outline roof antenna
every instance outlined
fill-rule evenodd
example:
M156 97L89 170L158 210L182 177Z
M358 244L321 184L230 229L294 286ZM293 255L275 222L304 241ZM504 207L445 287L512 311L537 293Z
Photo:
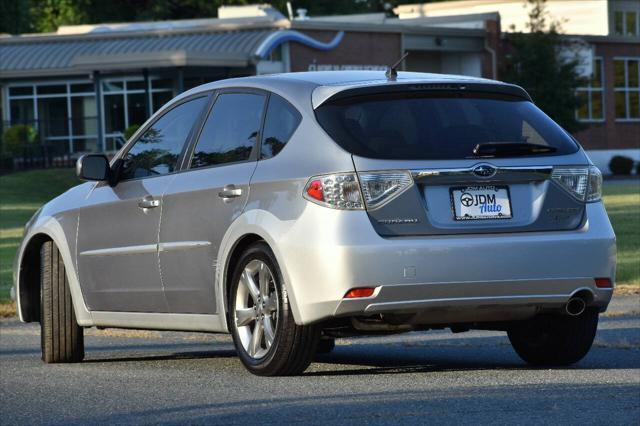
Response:
M388 68L385 73L386 78L390 81L394 81L396 80L398 75L397 71L397 67L401 64L404 59L408 56L409 52L407 50L398 61L389 67Z
M286 4L287 11L290 22L291 21L294 19L293 15L293 11L291 3L291 1L287 1Z

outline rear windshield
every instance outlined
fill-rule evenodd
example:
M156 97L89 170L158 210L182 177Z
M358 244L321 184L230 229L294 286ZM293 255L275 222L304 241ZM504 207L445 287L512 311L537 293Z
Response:
M505 143L535 144L552 147L553 155L568 154L578 151L577 145L566 132L531 102L517 98L491 94L471 93L449 95L440 93L404 94L357 96L330 102L319 107L316 111L318 122L337 143L349 152L358 156L380 159L449 159L474 158L473 150L478 144Z

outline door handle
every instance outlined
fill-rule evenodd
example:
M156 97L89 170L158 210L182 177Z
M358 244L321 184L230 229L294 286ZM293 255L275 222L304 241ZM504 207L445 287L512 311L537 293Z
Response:
M231 184L230 185L226 185L223 189L223 190L218 193L218 196L226 201L235 198L240 197L242 194L242 189L240 188L236 188L235 185Z
M159 206L160 204L160 200L155 199L151 196L147 196L140 200L138 204L139 208L146 209L154 208Z

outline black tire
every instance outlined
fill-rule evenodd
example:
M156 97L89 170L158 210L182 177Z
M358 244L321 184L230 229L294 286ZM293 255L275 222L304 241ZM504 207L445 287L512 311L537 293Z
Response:
M328 337L322 336L319 342L316 350L316 354L328 354L332 352L334 350L335 346L335 339L331 337Z
M579 316L557 315L542 315L514 326L508 332L508 336L515 351L527 363L538 366L566 366L580 361L589 351L595 338L598 322L599 312L594 309L588 309Z
M228 321L238 355L243 364L251 373L261 376L284 376L301 374L309 365L315 353L320 335L320 329L315 325L298 326L295 322L291 308L283 282L282 275L272 251L266 243L258 242L251 246L244 252L235 266L229 293ZM250 356L244 348L241 341L236 323L236 298L242 272L247 265L255 259L264 262L271 270L278 293L278 318L275 328L275 337L267 353L262 357L257 359Z
M64 264L58 248L49 240L41 248L41 342L42 360L46 363L67 363L80 362L84 357L84 349L83 328L78 326L73 306Z

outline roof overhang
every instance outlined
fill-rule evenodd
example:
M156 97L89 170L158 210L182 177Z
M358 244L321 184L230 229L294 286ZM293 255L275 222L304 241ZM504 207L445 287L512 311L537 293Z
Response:
M383 24L377 23L349 22L336 22L310 19L312 20L295 20L291 22L291 29L300 30L317 30L357 32L396 33L412 33L436 35L461 36L484 37L485 33L484 29L461 28L430 26L420 25L418 22L414 23L387 22Z
M225 26L214 31L205 30L187 31L182 29L169 31L127 32L112 34L95 34L64 36L27 36L0 38L0 79L55 77L66 75L85 75L94 71L107 72L162 68L187 67L197 67L244 68L256 65L260 59L256 54L256 49L267 38L274 33L279 33L280 26L262 26L237 29L233 26Z
M193 52L182 50L174 51L161 51L141 53L133 53L109 55L82 55L75 57L72 63L72 69L89 71L94 70L101 70L109 71L121 69L129 69L152 68L175 67L201 66L214 67L245 67L251 64L250 58L245 55L239 54L224 54L208 55L201 52Z

